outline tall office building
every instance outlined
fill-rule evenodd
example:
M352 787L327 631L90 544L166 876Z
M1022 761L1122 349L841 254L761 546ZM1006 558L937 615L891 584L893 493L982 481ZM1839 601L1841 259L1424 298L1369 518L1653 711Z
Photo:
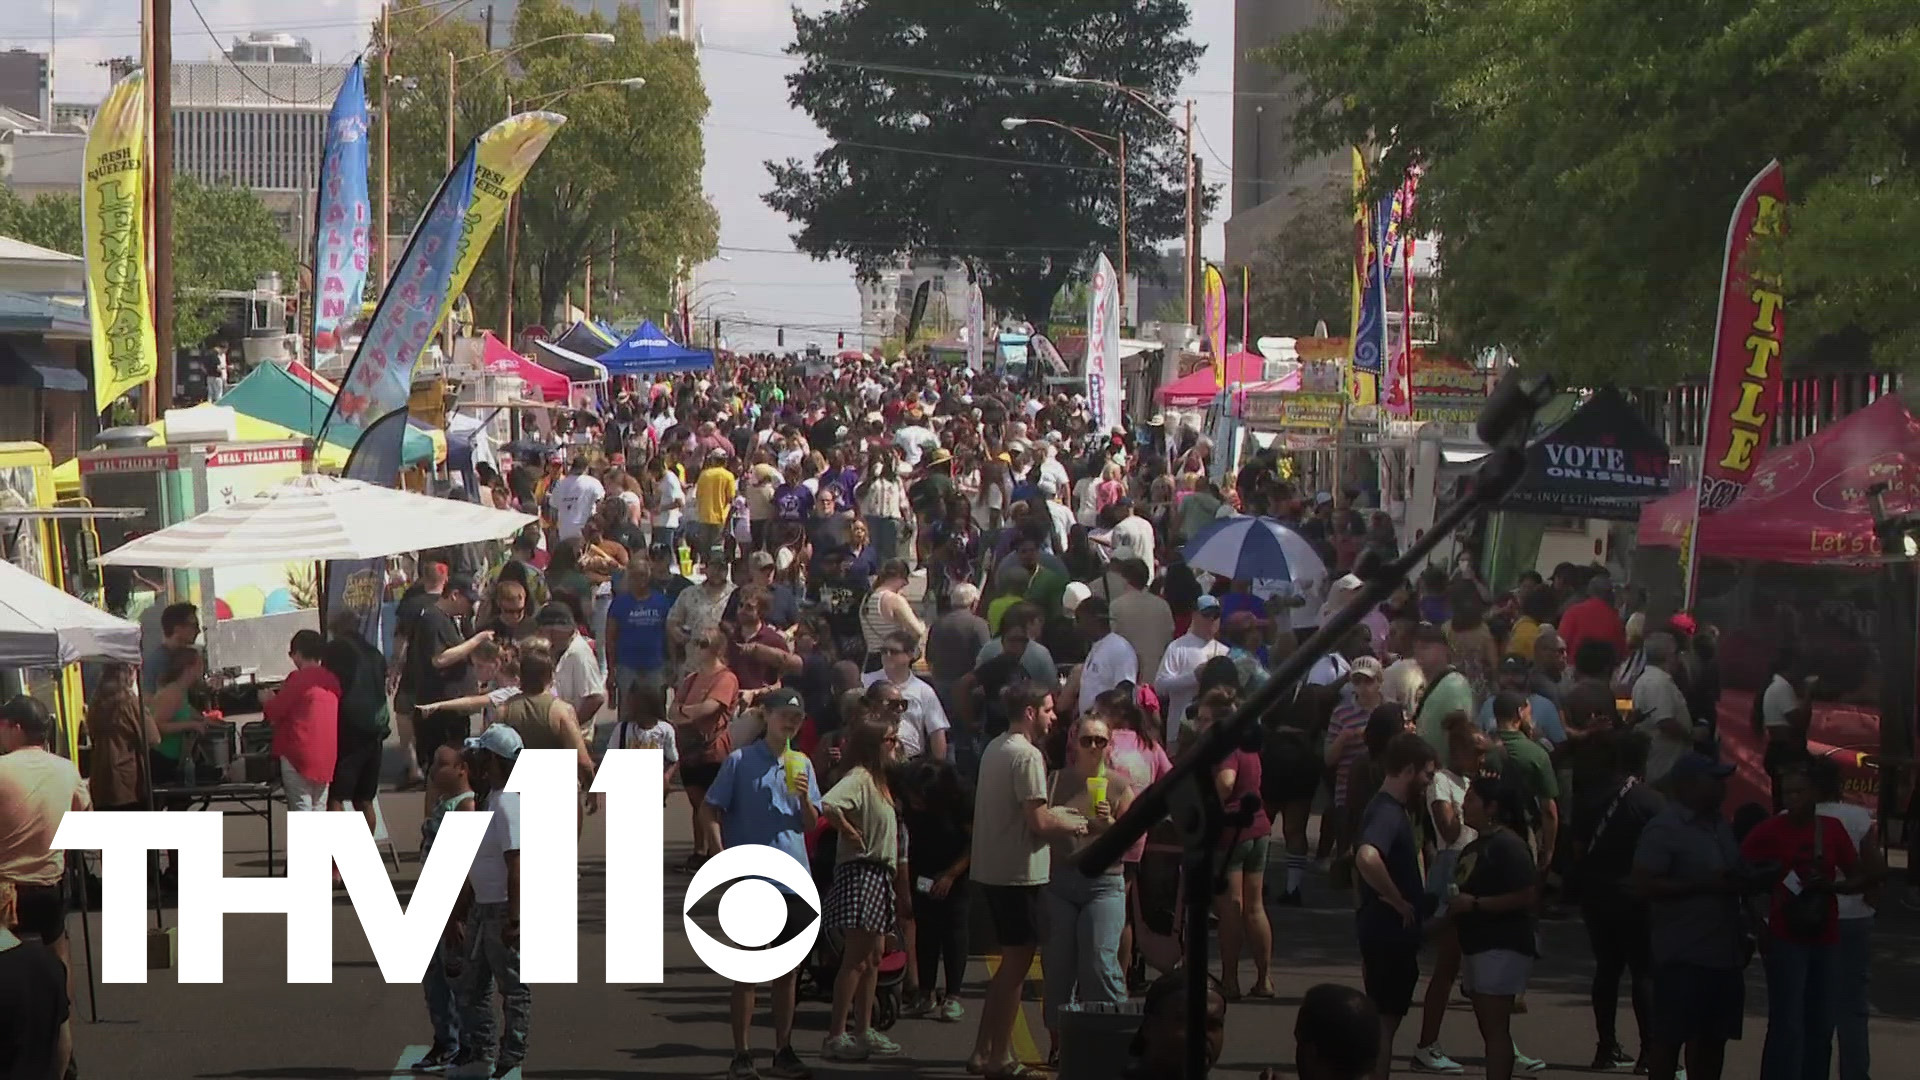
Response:
M0 51L0 106L44 122L50 108L50 65L46 54L18 48Z
M1228 266L1250 264L1264 244L1292 215L1306 194L1343 181L1349 166L1345 155L1321 156L1297 163L1290 115L1296 103L1292 82L1283 71L1250 55L1290 34L1307 29L1329 15L1327 0L1235 0L1233 173L1229 196L1231 215L1225 225Z
M283 234L295 242L308 229L325 139L327 115L351 65L314 63L310 44L285 34L255 34L235 40L225 59L175 63L172 73L175 171L207 184L246 187L259 195L280 224ZM114 64L113 78L123 75L126 63Z
M693 40L692 17L695 0L562 0L567 6L577 11L596 13L611 20L622 7L638 8L649 40L657 40L664 37L676 37ZM518 9L518 0L493 0L470 7L476 18L484 20L490 7L493 29L493 45L497 47L506 43L511 37L511 28Z

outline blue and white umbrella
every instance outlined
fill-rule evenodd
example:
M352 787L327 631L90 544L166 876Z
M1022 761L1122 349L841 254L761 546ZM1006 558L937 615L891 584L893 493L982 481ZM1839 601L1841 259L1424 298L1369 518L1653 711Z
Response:
M1236 515L1208 526L1186 544L1183 554L1190 568L1234 580L1306 582L1324 580L1327 575L1326 567L1308 540L1272 519Z

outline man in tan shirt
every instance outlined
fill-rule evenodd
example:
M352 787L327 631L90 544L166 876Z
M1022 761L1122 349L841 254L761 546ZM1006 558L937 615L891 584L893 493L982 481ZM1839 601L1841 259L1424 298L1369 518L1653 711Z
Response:
M1113 630L1134 648L1142 678L1148 678L1158 672L1164 653L1174 637L1174 619L1169 605L1163 598L1146 591L1150 578L1145 563L1137 559L1121 559L1114 562L1114 568L1125 584L1123 591L1111 600L1110 611Z

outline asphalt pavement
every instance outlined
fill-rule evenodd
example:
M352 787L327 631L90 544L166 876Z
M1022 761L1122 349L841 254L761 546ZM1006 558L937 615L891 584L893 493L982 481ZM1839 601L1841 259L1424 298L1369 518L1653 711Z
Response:
M119 1080L311 1080L402 1077L431 1040L420 988L384 983L344 892L333 908L335 965L330 985L286 985L286 920L280 916L228 916L225 937L225 983L179 986L172 970L152 970L145 985L99 985L97 1019L89 1019L80 919L72 921L76 950L76 1053L83 1077ZM687 878L667 874L665 983L657 986L604 986L604 926L623 913L605 911L602 824L590 817L581 840L579 984L533 987L533 1025L524 1077L564 1080L724 1076L729 1059L728 986L700 963L687 943L679 915ZM1348 901L1318 876L1309 879L1306 908L1274 908L1277 999L1237 1003L1230 1008L1224 1053L1215 1077L1250 1080L1268 1065L1291 1077L1293 1016L1303 991L1321 981L1359 984ZM1577 919L1549 919L1543 926L1545 955L1533 978L1528 1013L1514 1020L1520 1048L1551 1063L1547 1077L1585 1076L1595 1042L1587 1002L1588 950ZM825 1003L802 1003L795 1044L819 1077L962 1077L988 966L977 959L969 969L968 1017L956 1024L904 1019L890 1033L905 1049L900 1058L852 1066L822 1064L817 1056L828 1020ZM1875 955L1873 1040L1880 1076L1911 1075L1920 1046L1920 917L1903 910L1884 916ZM401 859L401 893L414 877L423 798L418 793L388 793L381 806ZM228 876L243 877L265 873L265 830L260 819L232 814L226 822ZM1757 965L1750 971L1748 1036L1730 1050L1728 1078L1756 1077L1764 1023L1765 982ZM1479 1038L1468 1007L1457 1000L1446 1020L1441 1044L1479 1076ZM666 815L667 863L685 856L689 832L684 797L675 792ZM1045 1047L1036 992L1026 1006L1024 1046L1036 1057ZM763 1003L754 1038L763 1066L771 1052L771 1028ZM1398 1048L1405 1072L1414 1034L1405 1029ZM1633 1050L1631 1014L1623 1001L1621 1023Z

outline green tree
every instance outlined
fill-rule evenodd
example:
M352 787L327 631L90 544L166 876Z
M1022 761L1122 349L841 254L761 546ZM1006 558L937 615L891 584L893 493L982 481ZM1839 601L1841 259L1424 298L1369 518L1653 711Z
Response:
M29 201L23 199L9 187L0 186L0 236L6 236L49 249L73 255L82 254L83 243L79 200L76 195L42 194Z
M521 188L515 249L515 325L557 319L564 298L582 299L587 267L592 264L596 312L663 310L680 267L709 259L717 250L718 218L700 188L704 153L700 128L709 106L693 49L677 39L648 42L637 9L623 5L614 18L576 12L554 0L523 0L508 34L495 31L499 55L489 56L481 25L460 17L438 20L439 9L404 0L391 10L392 230L404 235L446 174L447 74L449 55L457 59L454 104L455 151L507 115L509 96L515 109L544 108L569 117ZM498 325L504 310L506 227L498 229L467 287L483 325ZM545 39L585 33L613 33L616 42L604 47L577 38ZM618 82L644 78L644 87L618 86Z
M1788 242L1758 257L1787 270L1789 351L1801 352L1835 331L1861 332L1883 344L1904 338L1920 316L1897 298L1911 293L1912 252L1920 241L1920 192L1908 163L1920 148L1920 7L1895 0L1805 0L1795 3L1534 0L1338 0L1334 18L1284 41L1265 56L1298 80L1304 100L1293 118L1307 154L1365 146L1381 155L1373 176L1376 197L1417 164L1423 171L1416 227L1439 238L1444 336L1460 349L1496 345L1576 381L1665 383L1707 364L1729 215L1741 188L1771 157L1781 158L1795 203Z
M1056 84L1056 75L1105 80L1136 88L1163 110L1204 49L1187 39L1188 11L1182 0L1025 0L1016 4L930 4L917 0L845 0L819 16L796 15L801 69L789 77L790 97L835 143L811 159L768 164L775 185L765 201L800 226L793 241L814 258L844 258L870 276L906 257L959 260L978 277L989 305L1045 327L1062 286L1088 272L1096 253L1116 248L1119 212L1117 173L1109 154L1067 132L1037 124L1008 132L1001 122L1011 118L1042 119L1127 138L1130 253L1140 253L1183 230L1185 167L1177 134L1160 115L1125 96L1095 87Z
M191 348L211 336L225 318L224 306L212 295L218 290L252 290L259 275L277 271L289 285L293 282L294 259L270 210L249 189L203 185L189 176L177 175L174 182L175 341L183 348ZM72 254L83 254L80 200L77 195L44 194L27 203L9 189L0 188L0 234Z
M253 289L259 276L276 271L289 289L295 280L294 257L273 215L255 193L242 187L205 185L185 175L175 175L173 190L175 209L173 243L175 284L174 339L180 348L189 348L208 339L226 318L226 306L214 297L214 292Z

